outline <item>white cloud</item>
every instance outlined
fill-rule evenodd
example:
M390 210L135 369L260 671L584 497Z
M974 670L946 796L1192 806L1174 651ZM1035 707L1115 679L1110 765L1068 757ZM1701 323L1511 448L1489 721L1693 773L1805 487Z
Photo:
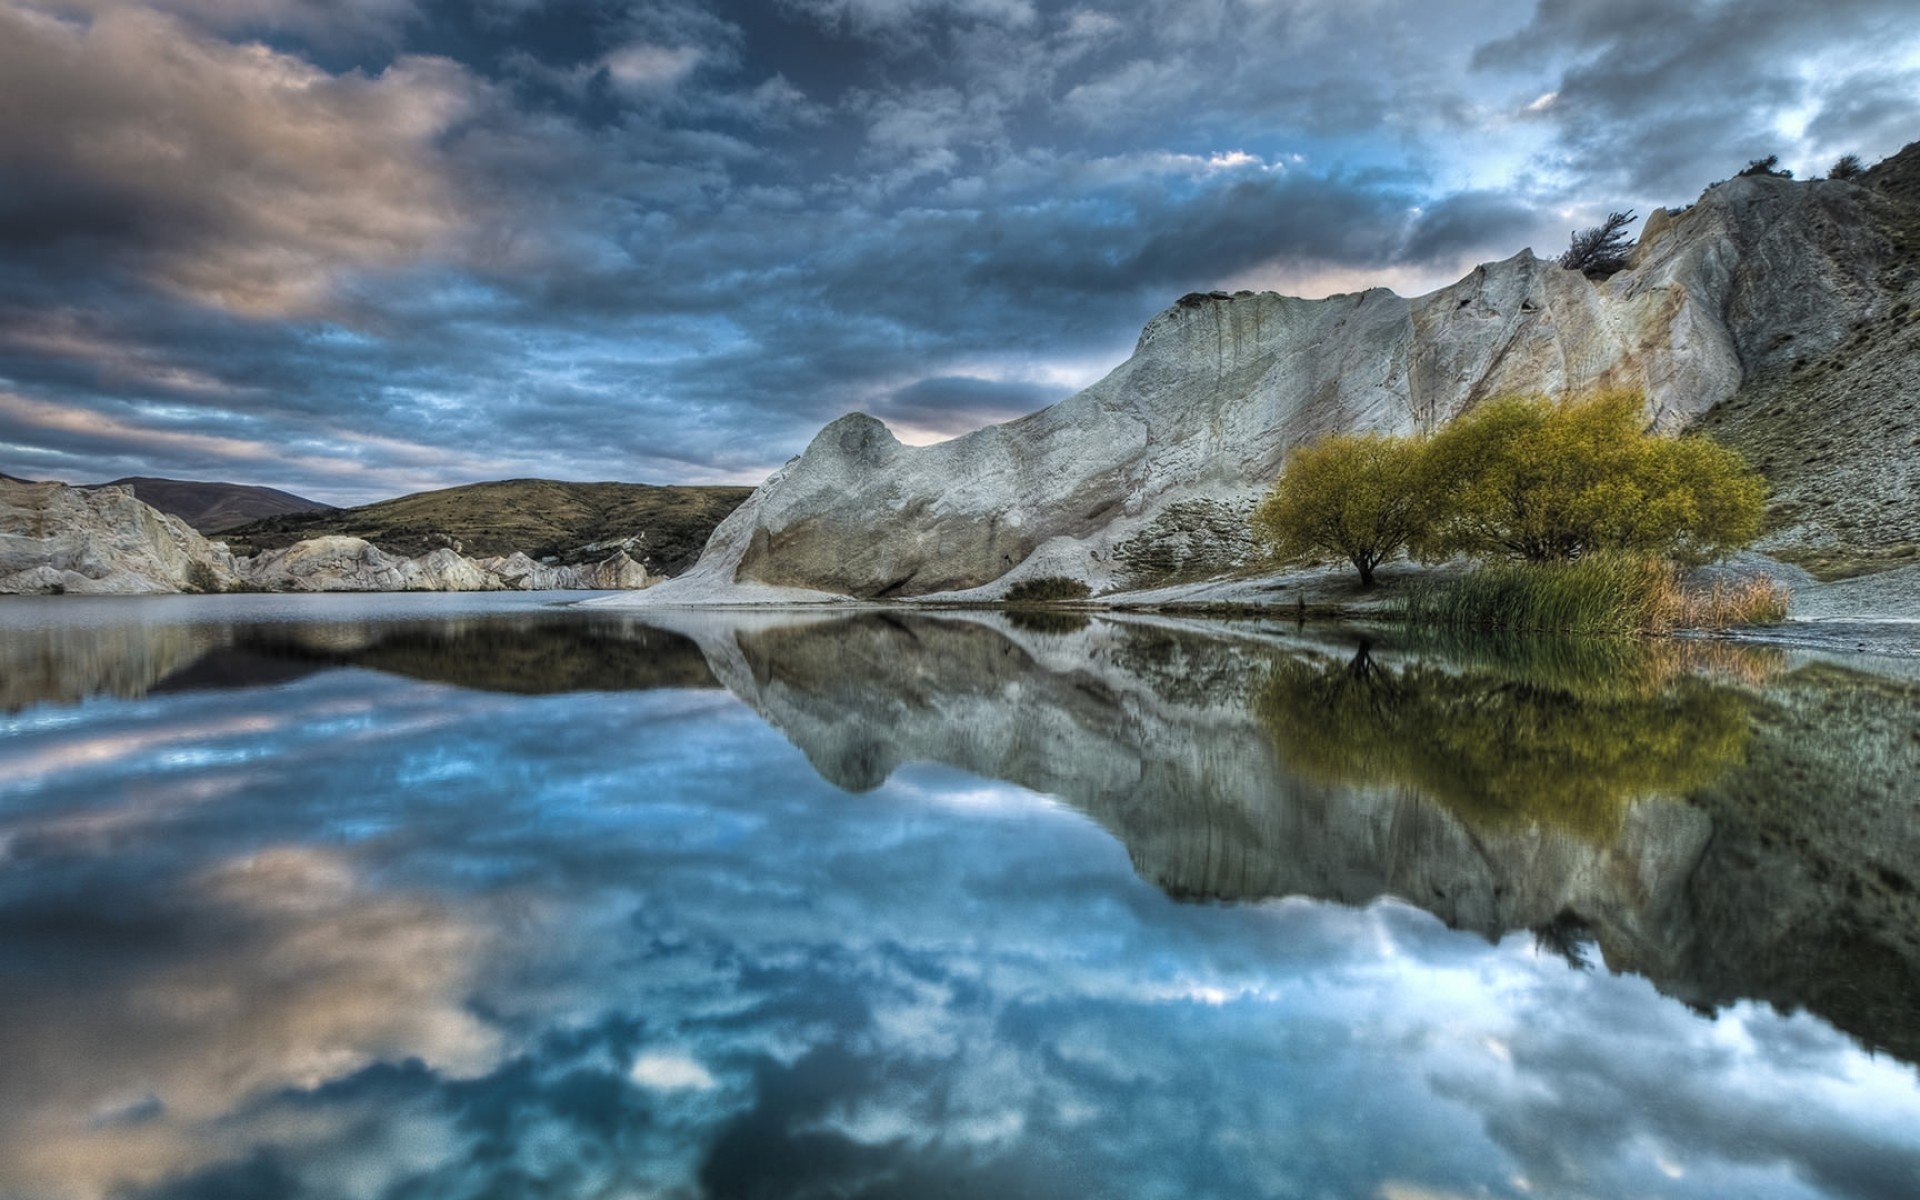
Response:
M653 1052L640 1055L629 1069L629 1078L644 1087L663 1091L690 1090L707 1091L718 1086L716 1079L698 1060L683 1054Z

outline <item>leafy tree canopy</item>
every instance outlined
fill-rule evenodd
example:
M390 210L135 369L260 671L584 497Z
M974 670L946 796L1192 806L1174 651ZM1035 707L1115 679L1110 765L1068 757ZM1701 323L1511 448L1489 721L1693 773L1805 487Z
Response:
M1640 394L1616 390L1562 403L1543 397L1514 397L1487 401L1441 430L1426 446L1427 487L1447 500L1415 541L1416 550L1432 558L1454 554L1505 555L1536 561L1569 560L1594 551L1627 551L1698 561L1718 557L1749 542L1759 531L1765 486L1735 452L1699 437L1665 437L1646 431Z
M1375 568L1424 533L1432 510L1424 475L1422 442L1374 434L1332 436L1290 452L1279 481L1255 511L1252 521L1256 539L1266 544L1280 561L1293 563L1352 562L1364 587L1373 585Z

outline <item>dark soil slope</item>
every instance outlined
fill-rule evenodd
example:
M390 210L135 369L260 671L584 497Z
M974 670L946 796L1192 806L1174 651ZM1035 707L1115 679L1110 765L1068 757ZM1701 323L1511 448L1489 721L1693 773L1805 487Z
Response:
M129 485L139 500L163 512L179 517L203 534L217 533L264 518L299 513L337 511L331 506L272 488L213 481L200 481L147 477L125 477L100 486Z

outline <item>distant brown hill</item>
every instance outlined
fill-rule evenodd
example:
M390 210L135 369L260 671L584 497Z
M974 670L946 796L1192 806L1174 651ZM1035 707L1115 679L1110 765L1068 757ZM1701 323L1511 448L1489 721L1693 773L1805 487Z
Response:
M662 486L615 482L581 483L534 479L518 479L475 484L415 494L350 509L272 517L229 531L225 537L236 553L254 553L325 535L358 536L392 553L414 556L454 543L467 556L491 556L520 551L536 558L553 557L568 563L600 559L631 538L630 554L657 572L677 575L697 558L711 531L751 493L750 487Z
M338 511L334 507L276 489L214 481L198 481L136 476L117 479L99 486L129 486L139 500L163 512L179 517L203 534L217 533L265 518L298 513Z

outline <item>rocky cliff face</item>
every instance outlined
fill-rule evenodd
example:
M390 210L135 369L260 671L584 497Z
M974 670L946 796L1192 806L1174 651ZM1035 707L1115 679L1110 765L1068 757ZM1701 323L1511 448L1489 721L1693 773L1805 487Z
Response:
M1288 448L1336 430L1430 430L1491 395L1627 387L1645 392L1652 424L1688 429L1759 384L1852 354L1861 328L1908 321L1920 273L1920 212L1902 182L1920 169L1919 143L1860 183L1740 177L1714 187L1686 211L1653 215L1632 269L1599 283L1523 252L1434 293L1409 300L1382 289L1312 301L1253 292L1189 295L1148 324L1132 357L1093 387L1046 410L930 447L905 447L876 419L855 413L833 423L716 530L697 568L649 597L655 604L766 596L791 599L793 588L873 599L977 590L989 597L1018 578L1065 573L1101 585L1148 585L1139 568L1155 542L1190 537L1196 514L1241 512L1273 480ZM1920 493L1911 487L1875 489L1875 522L1920 523ZM1857 472L1912 463L1913 449L1879 438L1855 447ZM1810 512L1775 542L1783 548L1846 536ZM1829 393L1818 389L1788 398L1810 429ZM1860 403L1913 416L1882 384Z
M60 484L0 482L0 593L126 594L222 589L240 582L235 562L223 547L209 542L178 518L166 515L137 500L129 487L77 489Z
M658 580L623 551L583 566L551 566L519 554L471 559L447 547L411 558L390 554L359 538L334 536L316 538L250 557L234 557L223 543L209 542L178 518L161 513L135 498L130 487L72 488L58 483L28 484L0 481L0 594L120 594L193 591L462 591L645 588Z

